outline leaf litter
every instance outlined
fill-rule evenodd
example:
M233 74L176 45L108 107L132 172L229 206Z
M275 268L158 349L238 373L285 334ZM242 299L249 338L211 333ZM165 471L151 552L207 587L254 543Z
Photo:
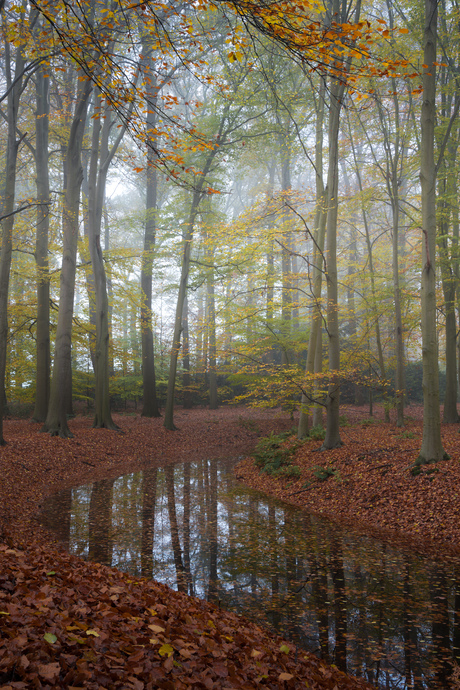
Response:
M163 465L181 460L248 455L260 436L287 430L293 423L281 412L228 408L212 412L204 409L177 413L178 432L166 432L161 421L120 415L115 419L124 433L90 428L90 420L81 416L70 422L75 438L69 441L37 433L38 426L23 420L6 420L4 431L9 444L1 449L2 477L0 484L0 690L36 688L126 688L135 690L197 688L268 688L355 689L371 687L362 680L344 674L236 614L219 610L213 605L172 590L165 585L121 573L115 569L77 559L52 543L52 536L38 524L36 517L45 498L59 490L153 465ZM319 442L302 444L293 461L302 467L300 480L272 479L258 474L249 458L241 462L238 472L250 485L326 516L331 514L366 529L396 533L395 528L419 538L409 520L411 510L421 525L431 525L424 510L420 516L420 495L432 502L432 494L439 491L435 518L443 543L459 547L458 530L451 531L452 503L446 500L456 483L459 453L452 459L458 437L451 429L446 447L452 458L432 480L403 474L418 444L416 421L411 426L416 437L389 444L389 430L394 437L402 431L387 426L379 433L367 427L346 428L346 446L329 453L328 460L346 481L339 484L336 476L309 492L302 489L311 466L321 464L321 454L313 453ZM391 463L390 473L375 476L375 465ZM426 528L421 536L432 539L433 534ZM374 507L386 502L381 514ZM407 508L400 508L406 498Z

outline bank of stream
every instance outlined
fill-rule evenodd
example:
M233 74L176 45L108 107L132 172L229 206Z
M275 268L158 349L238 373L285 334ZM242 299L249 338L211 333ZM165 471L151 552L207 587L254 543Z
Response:
M213 601L221 608L233 610L281 633L286 638L344 670L382 688L445 688L460 647L460 559L453 556L441 563L439 559L399 550L385 543L290 506L239 484L232 469L237 459L203 459L197 461L145 468L140 471L62 491L47 499L41 520L74 555L165 583L188 594Z

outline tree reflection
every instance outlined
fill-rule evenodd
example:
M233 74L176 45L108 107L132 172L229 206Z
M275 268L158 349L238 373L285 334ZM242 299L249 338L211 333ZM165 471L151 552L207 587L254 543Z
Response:
M89 508L89 549L88 553L89 559L110 566L112 562L112 551L113 547L111 530L112 514L112 495L114 479L105 479L94 483L92 487Z
M208 592L207 597L209 601L216 601L218 597L217 594L218 590L217 585L218 580L217 565L218 543L218 522L217 499L217 461L211 459L209 469L210 479L209 477L208 527L209 561L209 569Z
M69 550L70 544L70 529L72 498L72 489L62 490L59 494L56 494L47 499L44 510L42 514L42 524L47 528L55 533L56 537L65 549Z
M410 553L403 553L370 538L353 533L238 486L223 461L206 460L177 467L153 468L112 481L107 480L72 491L72 516L69 521L70 492L50 501L44 520L63 539L67 539L75 553L146 576L153 576L185 592L222 601L225 606L279 631L343 670L365 677L374 687L419 690L447 688L452 659L460 657L460 589L457 585L458 562L448 565L436 564ZM63 506L58 518L56 512L58 504Z
M176 571L177 587L179 591L187 593L187 579L185 570L182 559L182 553L180 543L175 499L174 482L174 468L171 464L164 468L167 491L167 495L169 519L170 523L171 539L174 557L174 562Z
M142 525L141 548L141 573L143 577L151 578L153 575L153 553L154 539L155 511L157 484L157 468L148 468L143 471L142 488Z

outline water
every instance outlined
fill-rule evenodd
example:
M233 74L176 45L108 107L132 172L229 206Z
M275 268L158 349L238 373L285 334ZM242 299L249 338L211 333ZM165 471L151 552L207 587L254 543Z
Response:
M440 562L401 552L372 538L345 529L240 486L231 471L235 461L205 460L162 468L157 467L65 491L49 499L41 519L45 525L54 531L72 554L153 579L235 611L276 630L298 644L352 674L362 676L379 688L448 688L453 659L460 657L460 561Z

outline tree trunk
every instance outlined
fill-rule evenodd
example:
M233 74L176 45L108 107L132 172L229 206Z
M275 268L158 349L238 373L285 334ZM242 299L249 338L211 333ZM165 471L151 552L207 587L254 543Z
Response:
M207 276L207 310L209 353L209 407L214 410L218 408L217 379L216 323L215 312L215 297L214 274L213 268L209 268ZM207 260L211 265L212 261L212 252L207 250Z
M35 148L37 201L41 203L37 208L36 242L35 257L37 268L37 316L36 339L36 384L35 403L33 419L38 422L44 422L47 414L50 390L50 287L48 253L48 246L50 202L48 154L49 108L49 77L45 75L45 67L40 67L36 74L36 143Z
M80 192L83 175L81 159L81 151L86 121L87 107L92 85L88 78L78 82L78 92L74 115L70 131L65 163L66 173L66 185L64 193L63 220L63 254L60 281L60 294L53 369L47 418L42 430L64 438L72 436L67 423L67 412L71 405L72 392L71 385L71 343L76 261L79 226L79 214Z
M23 54L23 45L17 48L14 60L15 64L15 71L13 76L11 72L10 43L5 39L4 45L8 92L7 105L7 113L8 125L6 165L1 210L1 216L8 216L2 220L2 242L0 260L0 381L1 391L5 391L6 364L8 341L8 297L12 250L12 236L15 216L13 215L15 196L17 158L20 141L16 141L16 129L18 117L19 102L22 91L24 61ZM5 445L3 434L3 419L5 411L5 394L0 396L0 445Z
M154 252L156 235L157 195L157 171L155 167L155 148L156 138L154 134L157 120L155 109L156 101L159 88L156 83L151 47L145 38L143 43L146 97L147 105L146 127L148 140L147 147L146 211L144 242L141 267L141 313L140 318L141 330L143 394L143 402L142 417L161 417L156 392L156 380L154 354L154 338L152 320L152 276Z
M327 412L326 435L321 449L332 449L342 445L339 426L340 364L340 353L338 311L337 247L338 185L338 172L339 126L342 101L345 88L343 84L335 80L331 85L331 92L329 116L329 153L327 187L326 256L327 306L328 356L329 383L326 408Z
M306 376L319 372L317 367L322 366L322 341L321 334L322 326L321 301L322 277L322 264L324 260L324 247L326 223L326 203L323 176L323 133L325 105L325 98L326 82L321 78L318 100L315 139L315 171L316 203L312 281L312 312L309 341L305 369ZM315 395L314 388L307 386L310 390L302 392L298 430L298 438L302 439L308 435L310 423L309 412L309 407ZM314 408L314 424L318 421L318 417L322 417L322 407L317 403Z
M456 162L457 145L449 147L449 157L443 160L442 171L442 177L439 187L438 215L439 221L438 237L442 282L445 305L445 350L446 372L446 388L444 402L443 419L444 423L456 423L460 420L457 408L457 399L458 391L456 349L457 345L457 332L455 306L457 289L459 285L458 268L458 224L456 216L457 183L456 178ZM449 228L452 224L451 252L449 246Z
M422 273L421 282L422 328L423 396L424 404L422 445L419 458L426 462L442 460L446 455L442 445L439 400L438 355L436 321L436 273L435 269L436 237L436 173L434 159L434 130L436 110L436 66L433 64L436 60L437 0L425 0L424 55L424 64L428 65L423 75L423 100L421 118L421 169L420 174L422 193Z
M206 178L218 149L214 148L208 153L202 173L199 177L193 194L189 218L185 229L180 281L177 301L170 361L164 423L165 429L176 430L173 419L175 387L177 368L177 363L180 347L184 301L186 296L188 285L188 277L190 265L191 241L192 243L195 222L201 200L206 192L203 190ZM223 144L222 128L225 121L226 114L224 114L220 124L220 130L217 137Z
M184 409L192 409L193 405L191 386L190 363L190 350L189 327L189 319L188 317L189 313L188 298L186 294L184 302L182 325L183 333L183 357L182 361L183 371L182 384L183 382L183 405Z
M106 278L101 241L102 214L105 194L106 181L109 165L121 139L119 136L109 153L108 145L111 126L111 109L106 107L102 128L101 123L102 113L94 113L99 116L93 119L92 144L88 185L88 212L89 248L94 279L95 295L96 334L95 349L95 414L93 427L100 428L118 429L117 425L113 422L110 409L109 372L109 309Z

